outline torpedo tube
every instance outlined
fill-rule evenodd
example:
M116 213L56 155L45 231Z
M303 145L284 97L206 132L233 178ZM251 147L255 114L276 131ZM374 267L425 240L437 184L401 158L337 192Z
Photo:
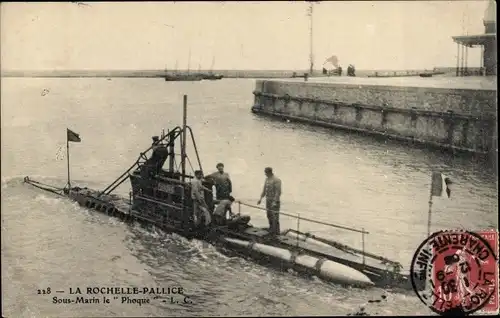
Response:
M364 274L359 271L347 266L327 259L319 258L304 254L298 255L293 258L292 254L289 250L268 245L230 238L224 238L225 241L236 246L246 247L263 254L277 258L295 265L296 264L313 271L319 276L333 282L355 286L365 287L374 286L374 283Z
M302 234L301 235L294 233L289 232L289 233L286 234L286 236L289 236L304 242L310 243L319 246L327 248L332 248L332 246L327 244L313 239Z

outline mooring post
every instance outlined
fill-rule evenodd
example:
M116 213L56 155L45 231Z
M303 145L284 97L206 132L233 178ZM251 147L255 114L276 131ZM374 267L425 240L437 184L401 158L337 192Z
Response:
M241 201L238 201L238 213L241 214Z
M363 260L363 265L365 265L365 230L366 229L362 228L362 247L363 255L362 262Z

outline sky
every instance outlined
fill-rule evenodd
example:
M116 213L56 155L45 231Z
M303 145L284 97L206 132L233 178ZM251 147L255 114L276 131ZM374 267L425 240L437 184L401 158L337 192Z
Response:
M82 4L72 3L2 3L0 24L1 68L8 70L70 70L161 69L187 69L209 69L214 64L213 69L300 70L309 69L309 29L308 4L303 1L277 2L114 2L106 2ZM320 69L327 58L335 54L343 68L352 63L359 69L431 69L437 66L456 66L457 47L451 37L456 35L484 33L483 19L488 2L484 0L472 1L325 1L314 4L313 21L313 48L315 69ZM469 49L469 66L479 66L481 52L479 48Z

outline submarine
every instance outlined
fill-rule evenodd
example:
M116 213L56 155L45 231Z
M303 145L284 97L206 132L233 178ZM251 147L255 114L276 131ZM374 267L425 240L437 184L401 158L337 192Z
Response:
M187 140L191 141L199 171L204 172L192 129L187 124L187 95L183 96L183 117L182 126L177 126L158 136L153 136L153 142L147 149L140 153L136 161L107 187L101 190L91 189L82 185L72 185L70 180L68 155L68 182L64 188L42 183L32 179L28 176L24 178L24 183L76 202L84 208L119 218L126 222L136 222L147 225L152 225L170 233L176 233L189 239L197 239L212 244L222 253L241 256L262 265L274 267L280 270L292 269L309 277L315 276L327 282L363 288L376 287L391 287L411 289L409 274L402 272L400 263L366 251L364 247L366 237L369 233L361 229L351 228L284 212L278 213L295 218L297 222L297 229L288 229L277 235L271 235L267 229L256 227L250 224L251 217L243 212L242 207L254 213L265 213L265 209L240 201L236 201L238 212L223 225L196 223L193 201L191 197L191 182L194 178L194 174L187 171L186 162L191 163L186 152ZM333 240L300 231L299 224L305 222L324 225L361 234L362 249L357 249ZM203 194L210 214L212 214L217 203L211 190L214 185L212 180L202 180L205 189ZM116 188L129 180L131 189L127 198L113 193ZM80 136L67 128L67 143L69 155L69 142L81 142ZM175 162L180 152L180 162Z

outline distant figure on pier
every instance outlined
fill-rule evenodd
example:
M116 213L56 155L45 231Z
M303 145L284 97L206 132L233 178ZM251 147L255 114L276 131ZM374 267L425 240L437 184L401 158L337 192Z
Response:
M264 171L266 176L265 182L261 196L256 205L260 205L263 198L266 197L266 204L267 216L269 223L269 232L273 235L279 235L280 233L279 213L280 207L281 185L281 180L275 176L271 167L266 167Z
M351 76L353 77L357 76L355 74L355 69L354 65L350 64L347 69L347 76Z
M215 172L207 176L206 179L210 179L215 184L216 192L216 199L221 200L228 199L232 192L232 183L230 177L228 173L224 172L224 163L218 163L216 167L218 171Z
M194 172L195 177L191 183L191 197L193 202L194 222L196 226L200 225L202 217L205 221L206 226L211 223L211 218L207 203L206 204L204 191L212 191L203 186L202 181L203 176L202 171L198 170Z
M341 66L339 65L337 70L338 74L338 76L342 76L343 70Z
M327 75L328 73L327 69L323 67L322 71L323 75Z

